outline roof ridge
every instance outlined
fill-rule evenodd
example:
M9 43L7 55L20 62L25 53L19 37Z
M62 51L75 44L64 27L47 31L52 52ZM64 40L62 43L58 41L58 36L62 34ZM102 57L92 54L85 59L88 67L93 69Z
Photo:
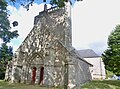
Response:
M81 57L85 58L98 57L99 57L97 53L92 49L81 49L83 50L78 50L79 53Z

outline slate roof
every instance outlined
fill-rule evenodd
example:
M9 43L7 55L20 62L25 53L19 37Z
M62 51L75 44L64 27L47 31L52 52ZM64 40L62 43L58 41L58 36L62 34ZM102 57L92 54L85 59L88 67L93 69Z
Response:
M91 49L86 49L84 50L78 50L79 55L83 58L87 58L100 57Z

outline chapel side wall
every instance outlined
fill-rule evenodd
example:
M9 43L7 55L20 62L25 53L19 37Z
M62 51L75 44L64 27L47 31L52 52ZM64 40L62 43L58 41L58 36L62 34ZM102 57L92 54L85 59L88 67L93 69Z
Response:
M91 76L89 68L88 64L89 66L89 64L82 60L78 58L74 57L72 57L72 61L69 65L69 86L73 85L75 87L79 87L80 85L81 84L82 84L91 80L92 79Z
M92 79L89 68L90 65L84 61L79 59L75 59L78 60L78 65L77 63L78 66L76 70L77 71L78 69L78 73L75 74L80 75L76 77L76 81L78 78L79 76L79 80L77 81L81 81L76 83L78 83L82 84L91 80Z
M84 76L84 80L81 82L84 83L90 81L92 79L90 71L89 66L92 66L86 62L82 60L80 60L78 65L80 65Z

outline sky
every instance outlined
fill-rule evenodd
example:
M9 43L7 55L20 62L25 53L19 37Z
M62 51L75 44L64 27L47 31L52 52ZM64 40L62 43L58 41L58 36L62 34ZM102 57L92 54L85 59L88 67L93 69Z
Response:
M81 2L75 2L75 3L72 7L72 44L77 50L84 49L92 49L99 55L101 55L107 47L107 40L108 36L113 29L114 31L115 26L119 24L120 24L120 11L119 13L120 4L119 6L120 0L84 0ZM12 45L15 52L29 32L31 31L33 27L34 17L39 14L39 12L43 10L43 5L45 4L40 4L34 3L32 7L31 6L29 11L27 11L22 7L21 7L18 9L17 9L12 6L8 6L8 8L11 12L9 19L11 23L14 21L18 21L19 25L16 27L12 27L12 31L13 30L18 30L19 36L17 39L13 39L8 45ZM47 6L50 7L50 6L51 5ZM10 25L12 26L12 24Z
M73 11L73 17L72 15L73 21L73 46L74 46L78 49L85 49L89 48L94 50L99 55L104 52L104 51L107 47L107 42L108 36L113 29L114 31L115 26L119 24L120 24L120 11L119 13L120 4L119 6L120 0L83 0L83 2L75 3L74 7L72 13Z

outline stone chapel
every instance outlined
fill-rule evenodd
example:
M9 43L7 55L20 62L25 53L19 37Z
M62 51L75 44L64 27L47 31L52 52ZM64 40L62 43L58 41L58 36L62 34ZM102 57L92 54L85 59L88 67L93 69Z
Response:
M63 8L53 7L49 9L46 9L37 15L34 20L34 27L16 51L13 58L11 63L11 67L8 66L8 68L6 71L6 76L5 78L10 80L11 82L28 83L40 84L46 86L64 86L64 85L76 87L75 89L81 85L79 84L82 84L91 80L91 76L89 68L92 65L80 57L78 52L77 52L75 48L72 47L72 33L71 22L70 3L66 3L66 6Z

